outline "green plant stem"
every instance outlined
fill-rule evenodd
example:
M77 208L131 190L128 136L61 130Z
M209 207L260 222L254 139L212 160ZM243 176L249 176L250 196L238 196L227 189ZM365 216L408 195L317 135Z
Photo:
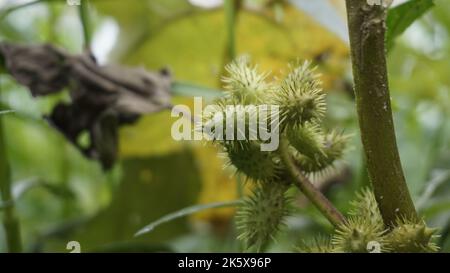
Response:
M4 137L3 121L3 117L4 116L0 115L0 192L2 203L7 204L3 209L3 222L4 228L6 235L6 240L8 252L22 252L22 247L19 222L15 215L14 202L12 199L10 167L8 161L6 153L6 147Z
M241 0L225 0L223 8L224 9L226 28L226 38L225 49L223 57L223 62L221 74L226 76L225 65L229 63L236 58L236 24L237 18L241 5ZM219 80L218 84L220 85L223 83Z
M232 60L236 57L236 19L237 15L238 7L239 4L237 0L225 0L224 9L225 9L227 29L227 50L226 55L228 60L225 61L229 62L227 61Z
M83 31L84 47L86 50L90 50L90 46L92 37L91 32L91 27L89 17L89 4L88 0L81 0L79 7L79 15Z
M406 184L401 164L396 141L389 93L385 46L386 16L386 9L379 5L369 6L365 0L346 0L349 29L355 93L361 136L367 162L368 172L384 222L388 227L392 227L398 217L405 217L411 219L417 219L417 214Z
M347 220L345 218L333 205L309 180L301 171L296 165L290 155L288 149L288 144L286 140L281 139L280 147L281 151L281 157L283 162L286 166L290 176L292 177L294 183L300 190L330 222L336 227L340 226L342 224Z

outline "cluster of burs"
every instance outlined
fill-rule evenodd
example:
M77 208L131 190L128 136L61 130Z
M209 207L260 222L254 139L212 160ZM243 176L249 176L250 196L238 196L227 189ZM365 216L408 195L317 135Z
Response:
M266 142L263 138L251 139L247 136L252 134L260 135L248 126L244 126L245 132L236 130L236 134L244 134L247 138L242 141L236 137L231 140L224 138L213 140L223 148L230 165L240 174L244 174L253 192L243 200L237 212L237 225L240 233L239 237L244 243L248 251L264 251L270 241L285 224L286 217L293 211L290 189L293 185L283 157L287 156L292 159L298 169L308 177L316 177L322 173L332 169L342 157L349 137L336 131L327 132L320 126L326 110L325 96L318 75L308 62L300 63L289 67L289 73L282 79L268 80L269 73L260 73L257 67L250 64L248 58L244 57L233 62L226 67L228 75L224 79L226 95L216 100L214 104L215 110L204 114L202 118L202 126L213 132L214 128L221 130L226 130L225 119L228 105L237 108L250 105L258 106L265 105L278 105L276 112L269 107L265 108L270 113L262 113L258 107L249 108L245 111L234 113L236 121L243 118L246 125L257 119L259 124L271 124L271 130L279 131L279 147L272 151L263 151L260 146ZM355 208L344 224L336 228L333 235L303 243L297 250L308 252L366 252L371 250L367 247L372 242L378 243L381 251L434 251L436 247L430 241L434 231L429 229L422 223L410 222L404 218L394 231L386 231L372 192L367 190L360 194L354 204Z

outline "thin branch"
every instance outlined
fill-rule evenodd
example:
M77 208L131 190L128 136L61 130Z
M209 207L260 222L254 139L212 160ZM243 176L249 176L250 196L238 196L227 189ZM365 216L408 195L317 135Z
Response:
M288 143L282 139L280 145L282 161L286 166L289 173L292 178L294 183L325 217L336 227L340 226L342 224L346 221L345 217L341 214L325 196L316 188L314 186L295 164L288 151Z

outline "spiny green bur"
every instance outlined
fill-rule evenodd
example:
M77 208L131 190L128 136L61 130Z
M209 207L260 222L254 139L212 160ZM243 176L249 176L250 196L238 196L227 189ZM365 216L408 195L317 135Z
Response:
M435 237L436 229L428 228L423 221L416 223L403 220L398 222L397 226L386 236L386 242L392 251L392 252L407 253L418 253L437 252L439 249L437 245L432 242L433 237Z
M336 252L363 253L369 252L368 246L370 242L377 242L382 246L384 241L383 236L384 231L383 229L383 225L377 225L377 224L360 217L349 217L346 223L341 226L335 230L335 234L332 239L332 243L334 246Z
M227 76L222 79L225 85L226 96L215 101L215 111L205 114L202 118L203 128L208 127L213 133L220 129L225 136L225 113L228 105L232 105L238 108L244 106L275 105L279 106L279 120L280 140L289 143L289 149L293 158L301 171L307 174L314 174L333 167L334 163L341 158L345 148L347 137L334 132L328 133L321 129L320 124L326 110L325 99L318 76L311 67L309 62L290 67L290 71L286 77L280 81L267 82L269 74L259 72L257 66L250 65L248 58L241 58L226 66ZM253 193L245 199L237 214L237 221L240 233L239 238L244 241L248 249L259 251L263 249L280 228L288 211L289 200L285 194L290 185L289 181L283 181L289 175L281 162L279 150L269 152L261 151L260 146L263 141L259 138L255 140L237 140L215 139L214 142L222 147L228 159L230 165L234 167L237 173L241 173L254 183ZM267 115L262 115L267 120L261 120L261 115L250 111L245 118L245 132L239 132L249 137L249 120L257 115L259 123L271 124L274 116L272 112ZM238 112L236 116L242 114Z
M285 196L286 187L280 185L276 186L267 183L256 186L252 195L245 198L241 207L237 214L237 224L240 234L238 238L244 241L247 248L251 249L252 248L258 252L264 248L268 242L283 225L285 217L289 214L289 199Z
M315 68L311 68L309 62L306 62L294 68L291 67L291 71L283 81L275 88L276 92L271 93L271 103L280 106L280 119L284 121L284 127L291 127L300 126L309 121L318 121L323 117L326 110L325 97L321 87L321 83L318 78L318 74L314 73Z
M380 252L406 253L427 252L437 252L439 249L433 241L437 229L428 228L424 221L414 222L405 219L397 221L395 228L391 230L385 229L383 221L373 193L370 190L366 189L357 194L357 199L352 202L352 209L348 218L347 222L336 229L331 239L327 240L321 239L307 245L303 244L297 250L303 252L345 252L349 253L368 252L374 251L370 247L370 243L374 243L378 244Z
M217 117L216 113L226 113L228 105L239 107L253 105L279 105L280 131L280 142L288 143L288 150L298 169L309 176L331 169L344 153L348 137L335 131L327 133L321 127L321 121L326 110L325 99L318 76L308 62L291 67L288 75L280 81L267 82L268 73L259 73L257 66L250 65L248 58L241 58L225 67L229 75L223 79L225 84L226 96L216 101L216 111L202 116L203 123L215 130L219 128L225 129L225 119ZM281 162L279 150L268 152L261 151L260 146L263 140L259 139L253 140L214 140L218 145L222 146L232 166L254 183L253 193L244 200L237 214L237 222L240 233L239 238L244 241L247 248L261 251L278 232L288 214L289 200L285 195L290 183L284 180L289 175ZM370 243L378 243L380 252L431 252L438 250L432 242L435 230L427 228L424 222L419 223L399 220L394 230L386 230L373 193L369 189L359 193L347 220L335 229L333 236L329 239L322 239L303 245L300 249L307 252L371 252ZM255 110L247 114L238 112L236 116L246 114L244 135L249 137L249 121L257 115L259 123L261 117ZM267 120L263 120L265 124L270 124L272 116L268 115ZM220 132L225 136L225 131Z
M225 150L229 159L229 163L235 167L237 171L244 174L249 178L255 181L273 181L277 179L281 171L281 165L275 161L277 161L276 155L271 152L261 152L260 147L257 143L249 141L242 141L237 144L225 144Z
M309 241L303 241L295 250L300 253L332 253L336 251L331 243L331 238L322 236L318 236Z

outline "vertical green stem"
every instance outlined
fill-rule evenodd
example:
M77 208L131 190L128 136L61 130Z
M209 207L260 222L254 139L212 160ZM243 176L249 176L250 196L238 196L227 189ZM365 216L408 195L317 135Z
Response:
M238 1L236 0L225 0L225 5L224 5L226 17L227 39L227 50L226 54L228 61L233 60L236 56L236 22L238 6Z
M81 3L79 7L79 15L82 26L83 31L84 45L85 49L88 50L90 49L91 37L92 39L91 33L91 29L89 17L89 4L88 0L81 0Z
M369 177L373 186L376 198L384 221L387 226L392 227L398 217L404 217L417 220L417 214L410 196L404 176L397 147L390 100L386 60L385 38L386 24L386 9L380 5L369 5L363 0L346 0L347 8L353 70L355 94L362 140L366 158Z
M58 15L57 9L55 5L53 5L50 3L48 3L48 7L47 7L49 12L48 19L48 27L47 40L50 41L57 41L58 37L55 30L55 26L57 25Z
M12 195L11 186L12 188L10 169L6 152L6 146L4 136L5 136L4 131L3 117L4 116L0 115L0 192L2 203L6 205L3 209L3 224L6 235L7 247L9 252L22 252L22 247L19 222L15 215L14 202Z

